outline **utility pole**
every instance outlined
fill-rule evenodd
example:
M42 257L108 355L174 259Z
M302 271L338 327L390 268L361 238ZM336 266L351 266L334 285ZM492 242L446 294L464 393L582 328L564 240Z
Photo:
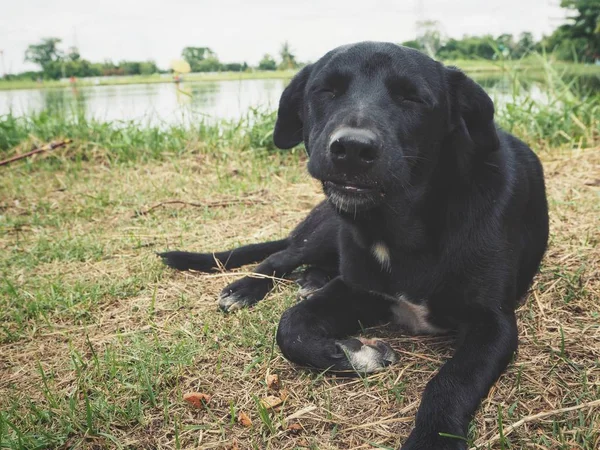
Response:
M415 23L415 37L419 36L421 29L421 25L425 20L426 15L425 14L425 7L424 0L415 0L415 14L416 18Z

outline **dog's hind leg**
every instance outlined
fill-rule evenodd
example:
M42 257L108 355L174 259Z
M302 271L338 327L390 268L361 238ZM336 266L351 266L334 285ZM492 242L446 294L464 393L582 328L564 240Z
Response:
M366 327L377 325L389 320L391 308L391 302L383 297L366 292L357 291L349 287L338 277L306 299L284 312L277 331L277 342L284 356L295 363L321 370L331 370L336 372L353 374L375 372L395 362L397 358L391 347L383 341L347 337Z

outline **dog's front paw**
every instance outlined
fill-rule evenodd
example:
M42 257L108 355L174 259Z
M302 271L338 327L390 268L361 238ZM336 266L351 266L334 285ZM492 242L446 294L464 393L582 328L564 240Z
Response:
M353 338L335 342L337 346L343 351L354 370L361 374L371 373L376 372L398 361L398 357L390 345L383 341L378 339Z
M251 306L263 299L270 289L271 282L267 279L257 278L245 277L226 286L221 293L219 299L219 308L225 312L232 312L239 309Z

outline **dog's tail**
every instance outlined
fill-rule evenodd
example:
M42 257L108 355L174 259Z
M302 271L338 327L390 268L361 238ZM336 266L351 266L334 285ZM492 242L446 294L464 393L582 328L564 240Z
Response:
M178 251L171 251L158 254L167 266L180 270L195 270L203 272L212 272L222 269L227 270L240 267L244 265L257 262L262 260L274 253L281 251L287 248L289 244L289 239L280 240L248 245L222 252L212 253L198 253Z

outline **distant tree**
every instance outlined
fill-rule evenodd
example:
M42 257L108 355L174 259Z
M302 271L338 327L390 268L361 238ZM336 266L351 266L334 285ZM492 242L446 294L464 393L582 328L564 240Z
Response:
M77 48L73 46L68 49L65 55L58 46L62 40L56 38L47 38L36 44L30 45L25 54L26 61L34 62L42 68L41 75L45 78L56 79L63 77L81 77L98 76L152 74L160 71L154 61L122 61L115 65L112 61L106 61L102 63L93 63L82 58ZM38 78L41 74L31 72L24 75L26 77L34 76Z
M221 64L217 56L213 54L213 55L206 58L199 62L195 66L192 66L192 71L201 72L216 72L221 70Z
M72 60L67 60L62 63L62 67L63 75L67 77L73 76L82 78L83 77L99 76L103 74L100 68L97 64L93 64L85 59L79 59L74 61Z
M154 61L128 61L124 60L116 64L109 60L108 60L103 63L93 65L96 71L100 72L101 75L106 76L135 75L149 75L160 72Z
M192 72L207 71L205 67L210 67L214 64L214 60L217 59L216 55L210 48L206 47L185 47L182 51L181 57L189 63L191 68ZM212 59L212 62L207 64L202 64L204 60Z
M443 39L440 22L428 20L426 21L421 21L417 22L417 40L425 53L432 57L434 57L443 44Z
M424 51L423 44L422 46L421 42L415 39L416 40L410 40L402 42L400 45L411 48L416 49L422 51Z
M465 42L466 37L461 40L451 38L437 51L436 57L443 60L450 60L467 59L471 57L468 53Z
M60 77L59 64L63 57L63 53L59 50L58 45L62 40L58 38L45 38L38 44L29 45L25 53L25 61L31 62L37 64L41 67L44 74L51 78L56 78Z
M516 47L514 53L515 57L519 58L537 49L537 45L533 36L532 32L524 32L520 34L518 42L516 43Z
M461 39L450 38L438 51L436 57L443 60L470 59L493 59L496 53L496 46L495 39L489 35L484 36L465 36Z
M136 75L141 73L140 68L140 62L134 61L121 61L118 63L118 67L122 70L122 74L125 75Z
M123 75L124 74L122 69L121 69L115 64L110 60L105 60L105 61L99 64L99 67L103 76Z
M158 67L154 61L146 61L140 63L140 74L143 75L149 75L154 74L159 72L159 68Z
M555 51L558 57L562 59L576 59L586 62L591 62L600 58L600 2L597 0L561 0L561 7L565 8L570 11L570 16L567 20L567 22L554 31L552 35L544 39L543 44L548 50Z
M245 63L227 63L222 65L221 68L223 71L240 72L241 72L245 71L248 67L247 63L243 62Z
M278 68L282 70L287 70L296 69L298 66L295 55L294 56L292 52L288 41L285 41L282 45L280 50L280 54L281 62Z
M79 60L81 56L77 47L73 46L69 48L67 54L67 59L71 61L77 61Z
M259 63L258 68L259 70L272 71L276 70L277 66L276 62L271 55L267 54L265 54L262 59Z

